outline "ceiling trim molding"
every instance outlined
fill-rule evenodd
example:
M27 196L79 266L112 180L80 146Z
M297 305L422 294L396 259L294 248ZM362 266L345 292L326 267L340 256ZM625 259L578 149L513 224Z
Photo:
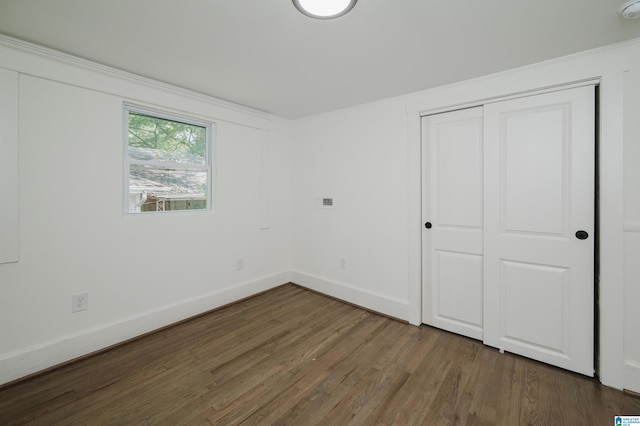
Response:
M272 114L198 92L112 67L56 50L18 39L0 34L0 48L6 48L38 57L50 61L54 61L59 63L120 80L188 98L198 101L207 103L213 106L240 113L271 122L274 118ZM26 72L17 65L10 68L18 72ZM3 62L0 55L0 66L6 67Z

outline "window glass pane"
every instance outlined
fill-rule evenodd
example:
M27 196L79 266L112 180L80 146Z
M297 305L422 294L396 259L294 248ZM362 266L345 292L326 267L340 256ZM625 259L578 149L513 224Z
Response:
M207 209L207 187L208 173L206 169L176 169L153 166L131 164L129 170L129 212L181 210Z
M206 165L206 131L205 127L142 114L134 111L129 111L128 148L129 158L137 160L178 163L188 165Z

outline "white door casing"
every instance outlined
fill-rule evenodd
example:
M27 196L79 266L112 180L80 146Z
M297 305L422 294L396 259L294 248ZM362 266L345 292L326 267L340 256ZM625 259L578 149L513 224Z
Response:
M485 105L484 148L484 203L484 343L495 347L590 376L594 375L594 279L595 203L595 92L593 86L582 87ZM589 238L577 239L577 231L585 231Z
M430 223L430 228L423 227L423 251L424 255L423 280L423 323L477 339L482 339L483 303L483 291L482 287L483 269L482 247L483 207L482 191L483 187L482 107L468 109L423 117L422 124L423 196L423 224Z

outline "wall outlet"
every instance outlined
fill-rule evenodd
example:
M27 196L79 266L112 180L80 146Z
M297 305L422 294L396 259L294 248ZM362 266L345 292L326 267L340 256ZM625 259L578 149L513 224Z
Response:
M84 293L80 294L72 295L72 313L83 311L88 309L88 293Z
M237 259L236 269L239 271L242 270L244 270L245 266L245 259L241 257Z

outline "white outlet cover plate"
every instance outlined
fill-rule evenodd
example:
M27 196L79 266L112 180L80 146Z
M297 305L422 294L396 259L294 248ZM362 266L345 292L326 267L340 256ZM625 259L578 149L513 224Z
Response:
M88 306L88 293L83 293L81 294L77 294L72 296L72 313L87 310Z

